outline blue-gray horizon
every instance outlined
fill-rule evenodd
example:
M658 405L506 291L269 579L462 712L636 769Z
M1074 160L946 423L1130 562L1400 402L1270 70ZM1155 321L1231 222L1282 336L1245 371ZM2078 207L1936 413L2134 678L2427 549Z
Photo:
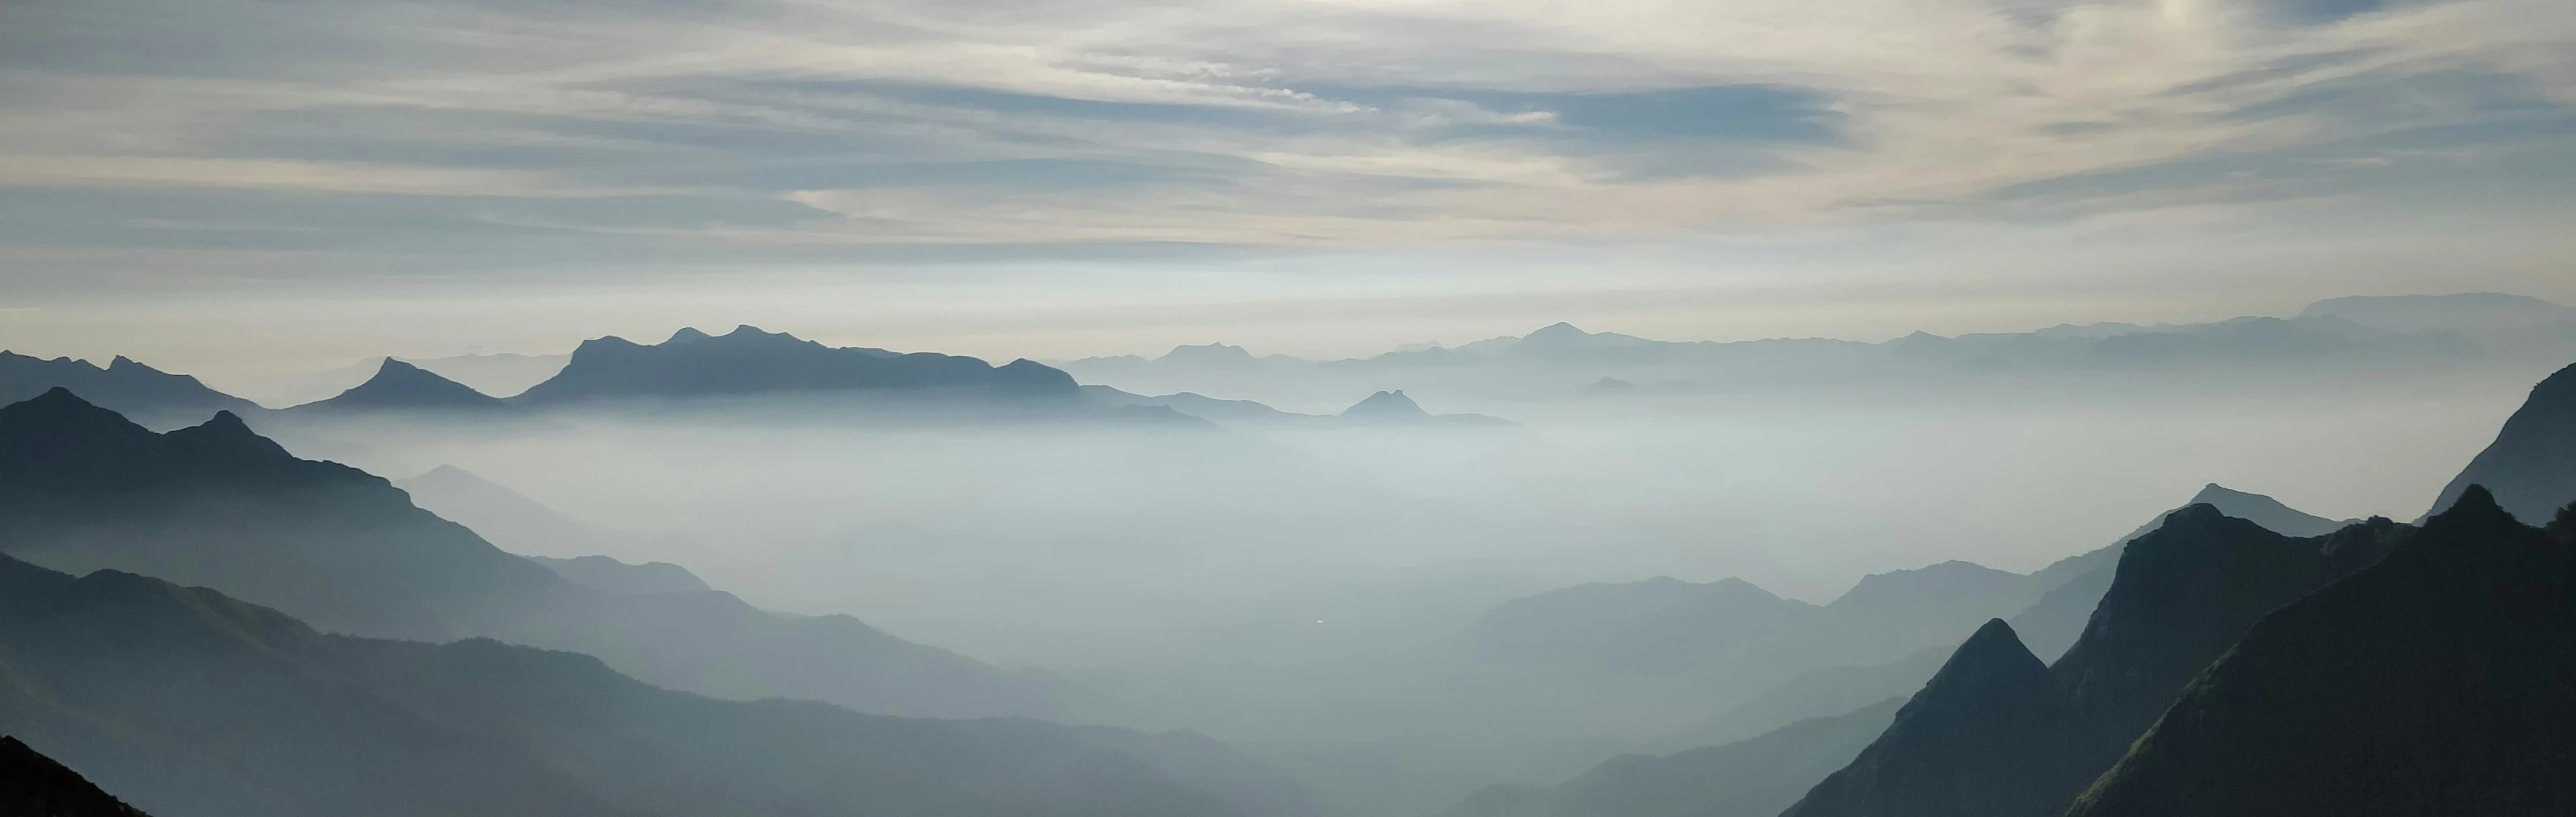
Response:
M2550 0L2157 2L1424 2L829 2L495 3L472 0L30 0L0 12L0 345L50 354L159 356L185 368L253 358L292 368L365 355L556 350L579 337L751 322L843 342L1013 357L1075 357L1219 341L1316 356L1514 333L1555 321L1689 340L2016 330L2070 321L2180 322L2285 312L2324 296L2496 290L2576 302L2565 223L2576 195L2576 7Z

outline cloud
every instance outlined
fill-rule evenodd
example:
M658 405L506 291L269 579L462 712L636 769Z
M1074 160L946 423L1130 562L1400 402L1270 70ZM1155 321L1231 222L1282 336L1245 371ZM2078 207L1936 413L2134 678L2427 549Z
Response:
M2406 173L2349 174L2351 168L2431 163L2422 143L2511 146L2495 155L2576 156L2565 123L2576 106L2576 11L2561 0L2119 0L1759 0L1682 4L1648 0L1203 0L1199 2L916 0L855 4L794 0L604 4L462 0L29 0L0 13L0 90L14 110L0 125L0 189L169 211L86 233L98 245L191 246L231 224L265 248L426 252L458 231L488 231L533 258L578 255L611 240L734 250L1089 243L1370 246L1475 239L1634 239L1925 219L2082 217L2210 204L2405 195ZM278 227L321 227L342 237L275 238ZM224 210L220 219L182 217L190 206ZM379 214L355 224L317 210ZM0 241L32 241L25 223Z

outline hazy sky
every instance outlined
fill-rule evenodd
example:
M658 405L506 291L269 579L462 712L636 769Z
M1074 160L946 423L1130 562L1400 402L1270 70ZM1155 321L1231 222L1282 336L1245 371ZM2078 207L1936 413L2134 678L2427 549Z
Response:
M1135 351L1217 339L1315 355L1515 333L1556 320L1677 339L2010 330L2075 320L2198 320L2289 311L2319 296L2495 289L2576 302L2576 238L2576 4L2560 0L2299 0L2070 3L1954 0L1210 0L919 1L11 0L0 17L0 345L43 354L129 354L173 368L319 364L383 352L562 351L581 337L750 322L839 342L1035 358Z

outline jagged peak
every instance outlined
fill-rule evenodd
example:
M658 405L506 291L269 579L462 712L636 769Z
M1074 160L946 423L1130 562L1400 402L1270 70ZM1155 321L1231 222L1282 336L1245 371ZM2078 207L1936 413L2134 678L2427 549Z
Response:
M1409 416L1428 415L1425 411L1401 389L1376 392L1343 411L1343 415L1372 416Z
M2427 521L2427 525L2456 525L2487 524L2499 521L2519 524L2518 520L2505 510L2488 489L2482 485L2473 483L2467 486L2451 507Z

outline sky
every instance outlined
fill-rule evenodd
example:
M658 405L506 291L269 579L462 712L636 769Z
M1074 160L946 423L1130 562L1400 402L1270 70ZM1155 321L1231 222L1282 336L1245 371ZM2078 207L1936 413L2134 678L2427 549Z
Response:
M437 0L12 0L0 15L0 346L41 354L129 355L176 370L325 367L368 355L567 351L579 338L751 323L840 343L1054 359L1223 340L1270 352L1336 356L1520 332L1556 321L1675 340L2008 331L2066 322L2203 320L2293 312L2306 301L2341 295L2498 290L2576 303L2576 243L2562 226L2576 213L2576 5L2560 0L2172 0L2090 3L1946 0L1190 0L587 2Z

